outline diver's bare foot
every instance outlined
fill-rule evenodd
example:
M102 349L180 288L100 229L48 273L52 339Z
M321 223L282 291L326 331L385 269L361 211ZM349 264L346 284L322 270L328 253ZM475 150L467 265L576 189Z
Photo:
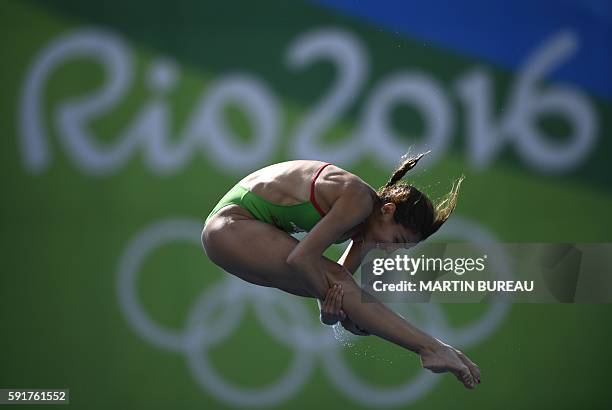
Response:
M420 352L421 360L423 367L430 370L435 373L451 372L468 388L473 389L477 383L480 383L480 371L477 365L475 364L460 351L447 344L441 343L431 350L425 349Z

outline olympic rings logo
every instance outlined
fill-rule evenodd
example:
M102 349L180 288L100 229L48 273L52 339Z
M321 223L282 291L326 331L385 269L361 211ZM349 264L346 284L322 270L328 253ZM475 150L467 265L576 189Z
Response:
M250 285L228 274L225 279L206 289L195 302L181 331L172 330L161 325L149 316L138 299L137 284L140 267L152 251L172 242L200 243L201 221L192 219L169 219L154 223L136 235L128 245L120 259L118 267L117 290L120 307L128 322L138 335L158 348L184 355L194 377L203 389L218 399L232 405L248 407L274 405L293 397L310 376L318 359L331 383L350 399L362 405L391 406L413 402L433 388L439 377L424 370L402 384L389 388L371 385L354 374L345 362L341 353L342 346L333 336L334 329L322 325L312 326L311 315L299 298L285 294L277 290ZM285 374L276 383L257 389L239 387L225 380L214 368L208 358L207 351L227 338L242 320L247 304L251 304L260 323L276 340L294 351L293 360ZM488 305L488 311L475 321L458 328L449 325L441 308L435 304L393 304L392 308L399 310L426 331L455 345L465 348L473 345L488 337L502 322L510 308L509 302L502 301ZM483 248L491 255L499 251L492 246L496 241L492 234L470 221L455 216L443 226L437 237L461 237ZM498 254L490 261L497 264L496 270L506 278L510 276L509 264L503 254ZM418 309L424 319L422 323L414 320L414 309ZM279 308L287 313L291 319L289 323L279 314ZM213 321L210 314L214 311L223 313Z

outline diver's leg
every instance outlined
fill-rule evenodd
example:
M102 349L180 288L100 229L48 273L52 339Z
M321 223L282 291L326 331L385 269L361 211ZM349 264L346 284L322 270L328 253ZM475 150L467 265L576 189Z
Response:
M450 346L445 345L414 326L383 304L363 292L349 272L340 265L324 257L320 258L321 277L307 277L291 268L286 261L288 256L297 244L297 240L286 233L270 225L254 219L245 211L234 204L222 209L210 219L202 235L203 246L210 259L228 272L254 284L273 287L295 294L317 298L323 300L330 286L335 283L341 283L344 292L342 308L349 318L361 328L373 334L420 354L424 366L434 371L452 371L466 386L471 387L478 375L472 373L477 371L477 367L471 367L454 352ZM370 301L366 303L362 301L362 297L369 297Z
M248 212L237 205L229 205L223 208L210 218L202 233L202 244L209 259L229 273L251 283L262 286L273 287L299 296L314 297L302 284L300 278L286 266L285 262L287 249L291 250L297 245L298 241L286 233L269 224L254 219Z

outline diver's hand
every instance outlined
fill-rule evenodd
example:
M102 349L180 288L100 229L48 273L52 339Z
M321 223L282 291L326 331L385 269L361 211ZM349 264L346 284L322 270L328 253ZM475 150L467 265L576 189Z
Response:
M328 325L333 325L340 321L346 320L346 315L342 308L342 303L343 291L340 284L334 284L329 288L320 310L320 318L322 323Z
M353 334L360 336L366 336L371 334L367 332L367 331L361 328L348 318L347 318L341 322L342 327Z

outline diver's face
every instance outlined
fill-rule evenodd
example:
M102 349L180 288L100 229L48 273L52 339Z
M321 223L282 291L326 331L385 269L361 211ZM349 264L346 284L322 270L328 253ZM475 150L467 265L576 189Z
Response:
M368 219L366 231L364 236L364 240L372 244L395 244L399 243L414 244L420 241L420 235L403 226L395 221L394 216L396 209L395 203L387 203L376 209Z

